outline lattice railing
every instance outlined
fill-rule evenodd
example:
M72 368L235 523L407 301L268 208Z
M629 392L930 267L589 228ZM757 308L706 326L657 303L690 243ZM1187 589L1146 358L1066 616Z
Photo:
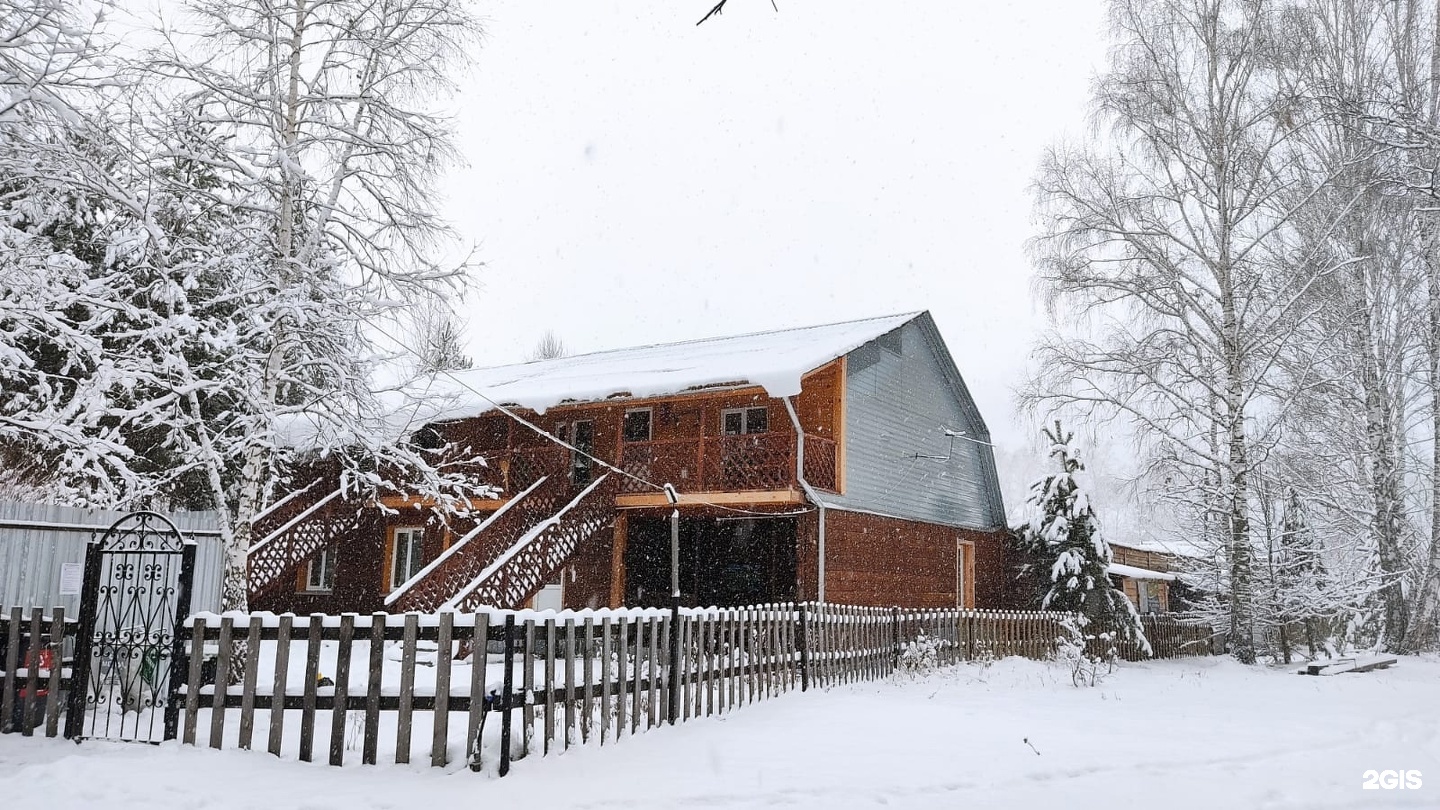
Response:
M536 594L556 573L583 543L609 529L613 522L615 511L613 503L617 476L607 475L598 479L579 494L529 536L523 537L470 586L445 605L448 610L472 611L481 606L515 608Z
M632 475L656 484L673 483L681 492L751 491L780 490L795 486L795 436L787 433L768 433L693 439L626 443L622 448L620 467ZM837 483L837 456L834 440L806 435L806 479L818 487L834 491ZM656 491L642 482L627 478L618 485L620 493L643 493Z
M682 491L689 489L701 489L701 465L700 461L701 441L697 439L626 443L622 448L620 467L626 472L644 481L626 477L619 484L619 491L626 493L651 493L659 491L643 482L652 482L658 484L671 483Z
M791 434L761 434L713 437L704 439L704 465L703 486L706 491L782 490L790 487L795 481L795 436Z
M837 491L837 458L835 441L817 436L805 435L804 472L806 480L813 486L831 491Z
M355 505L347 501L339 492L333 490L315 499L306 499L301 503L272 511L256 522L252 529L252 544L248 557L249 590L252 595L261 593L294 574L302 564L323 549L334 544L343 536L354 533L358 528L359 519Z
M481 523L472 537L461 537L463 545L401 594L387 608L401 612L433 612L472 582L501 554L510 548L531 529L560 510L574 494L564 474L552 474L538 482L537 486L504 507L504 511Z

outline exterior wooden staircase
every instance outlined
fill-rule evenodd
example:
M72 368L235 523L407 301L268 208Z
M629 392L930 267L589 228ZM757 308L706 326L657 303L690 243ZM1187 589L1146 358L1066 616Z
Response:
M510 481L519 491L385 599L386 608L398 611L472 610L480 605L517 608L535 595L586 541L609 529L614 519L615 476L601 476L580 489L571 484L570 470L545 456L530 454L512 460ZM248 561L251 598L293 585L303 565L321 551L364 533L384 531L377 509L347 498L333 478L324 477L273 506L256 518Z
M252 543L248 552L249 591L252 595L261 594L285 582L292 582L303 564L317 553L359 530L363 521L355 504L347 502L341 489L335 488L315 499L302 497L309 491L320 489L333 482L321 479L286 499L278 502L257 516L252 528Z
M615 486L613 477L602 475L577 493L564 475L550 475L529 486L386 598L386 607L400 612L469 611L482 606L518 608L535 595L554 576L582 544L606 530L613 523Z

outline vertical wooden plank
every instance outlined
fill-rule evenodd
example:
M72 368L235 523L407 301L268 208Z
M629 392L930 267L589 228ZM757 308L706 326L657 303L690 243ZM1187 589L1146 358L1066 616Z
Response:
M437 632L436 678L434 718L431 751L431 766L442 767L446 764L449 726L449 700L452 662L454 653L452 644L454 612L441 612Z
M284 705L287 690L289 658L293 615L287 613L279 617L276 644L275 667L272 686L269 733L267 750L273 755L280 756L282 749L285 712ZM198 655L192 654L191 659L192 663L198 659Z
M366 702L362 756L362 764L376 764L378 757L378 744L381 690L383 685L384 638L387 614L376 612L370 616L371 621L367 662Z
M302 709L299 760L309 762L313 757L314 730L316 706L316 693L319 675L319 659L323 630L324 614L311 614L307 619L307 642L305 680L302 701Z
M206 623L204 618L196 618L191 630L190 643L190 669L187 680L186 691L185 720L183 738L185 744L194 745L196 741L196 729L199 707L199 693L202 676L203 652ZM88 684L72 684L72 688L77 689L88 688ZM15 645L9 649L14 650Z
M787 674L786 687L787 691L794 691L797 687L797 667L799 663L797 634L798 624L798 612L796 603L787 603L786 611L784 648L786 652L786 666Z
M534 658L535 644L535 619L526 619L524 623L523 642L523 655L519 656L524 668L522 673L523 689L525 696L522 709L523 724L522 737L522 751L525 756L532 752L535 712L535 702L533 697L535 674Z
M342 766L348 714L349 679L356 613L344 613L341 617L338 639L338 649L333 691L333 703L329 744L329 764L333 766Z
M254 718L254 709L257 687L257 681L260 656L262 619L252 615L248 619L249 625L246 640L246 651L242 689L242 698L238 744L240 749L249 750L252 746Z
M16 606L11 609L7 626L6 641L6 656L4 664L5 673L0 693L0 731L9 731L14 709L14 699L17 692L15 681L19 662L19 652L23 614L23 608Z
M728 694L729 686L730 636L728 626L729 608L719 610L715 619L716 651L715 661L716 675L716 698L717 712L722 714L728 710L729 704Z
M583 654L583 681L582 710L580 718L580 732L582 744L590 740L594 709L594 668L596 652L594 635L593 618L588 615L584 619L582 630L581 650Z
M743 623L743 641L745 668L746 704L754 703L757 698L758 656L757 612L755 608L748 606L742 609Z
M617 653L618 662L616 690L616 716L615 739L618 740L626 730L627 708L627 680L629 669L628 636L628 619L623 615L618 618L618 627L616 640L618 648Z
M715 706L714 679L714 616L708 613L701 618L699 631L701 648L700 663L703 673L702 677L704 708L704 716L713 716ZM697 704L697 715L700 708Z
M663 621L658 621L652 617L648 621L649 625L648 638L648 658L647 663L648 685L647 728L653 728L657 723L657 713L661 710L659 705L661 698L659 679L659 659L660 649L658 636L663 627Z
M487 690L488 678L488 638L489 614L477 612L474 616L474 622L471 638L471 673L469 691L470 699L466 737L467 743L466 758L474 768L479 761L482 742L479 738L482 714L486 711L485 704L488 694Z
M556 680L555 669L556 626L553 618L547 618L544 623L544 679L543 688L544 692L543 713L543 753L548 755L551 749L555 728L555 714L554 697Z
M21 701L22 716L21 721L22 736L33 736L34 728L38 725L35 710L38 703L39 673L42 654L41 645L41 637L43 633L43 608L32 607L29 629L29 642L27 659L24 663L27 672L25 682L25 694Z
M412 721L416 659L416 652L419 630L419 616L413 613L406 613L404 620L404 625L402 633L402 651L396 737L395 762L399 764L404 764L410 762L412 731L411 727Z
M62 688L63 652L66 629L64 621L65 612L63 606L57 606L53 608L50 634L52 649L52 665L50 670L45 711L46 723L45 734L49 739L58 736L61 707L59 698Z
M685 718L699 717L700 712L700 697L699 680L702 670L702 659L698 636L700 627L698 615L688 615L685 619L684 647L682 649L682 663L686 678L685 705Z
M576 694L575 639L575 622L573 617L567 617L565 621L564 634L564 669L565 685L564 730L563 748L568 751L575 733L577 719L575 709Z
M643 675L645 663L645 618L635 616L635 675L632 681L631 692L634 697L631 701L631 735L639 734L639 721L645 701L641 699L641 691L645 681Z
M230 686L230 661L235 633L235 616L227 615L220 621L219 660L215 668L215 695L210 696L210 748L219 748L225 740L225 698Z
M609 732L612 713L612 644L611 637L612 627L611 616L602 617L600 631L601 636L600 657L600 742L602 746L611 739ZM614 710L619 712L622 707L618 706Z
M740 657L739 609L730 607L725 614L726 648L725 652L726 710L732 712L737 705L740 692L740 671L739 667Z
M773 647L771 640L772 618L769 604L763 604L757 608L757 646L759 654L757 670L758 691L760 698L770 698L771 658L770 654Z

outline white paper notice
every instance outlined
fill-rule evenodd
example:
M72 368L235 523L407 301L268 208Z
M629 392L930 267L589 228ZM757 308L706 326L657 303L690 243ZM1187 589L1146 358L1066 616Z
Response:
M81 593L83 577L83 563L63 563L61 567L59 595L77 595Z

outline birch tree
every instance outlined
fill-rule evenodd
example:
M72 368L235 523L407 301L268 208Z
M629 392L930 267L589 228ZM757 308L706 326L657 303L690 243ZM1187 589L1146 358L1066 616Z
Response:
M168 47L150 56L152 78L174 93L173 106L193 111L194 122L226 140L223 152L198 157L235 182L216 186L214 202L258 222L252 260L232 283L252 301L227 345L233 411L222 430L201 421L189 439L205 464L213 502L227 514L223 606L243 610L247 602L246 556L253 520L279 467L296 448L405 456L404 445L389 445L396 432L374 422L382 413L371 386L377 332L392 328L405 301L432 295L461 278L464 267L444 267L438 258L451 233L435 210L435 179L455 159L448 122L433 110L434 101L453 90L453 72L464 65L478 28L464 6L439 0L286 0L282 2L197 0L187 4L183 23L167 31ZM360 483L383 486L372 465L354 464L351 472ZM423 460L411 453L400 467L426 469ZM231 464L236 469L233 487L225 483Z
M1226 606L1232 652L1241 662L1255 661L1254 547L1250 523L1254 453L1274 443L1275 414L1287 401L1267 372L1292 345L1296 308L1312 279L1298 281L1277 272L1278 238L1294 215L1279 193L1290 185L1295 106L1275 80L1277 40L1270 3L1226 0L1116 0L1109 16L1116 41L1109 69L1094 86L1097 139L1089 147L1056 147L1043 161L1036 187L1044 230L1033 246L1041 284L1056 311L1073 317L1074 329L1046 337L1034 357L1041 371L1024 392L1029 405L1125 417L1176 462L1213 486L1207 497L1224 539Z

